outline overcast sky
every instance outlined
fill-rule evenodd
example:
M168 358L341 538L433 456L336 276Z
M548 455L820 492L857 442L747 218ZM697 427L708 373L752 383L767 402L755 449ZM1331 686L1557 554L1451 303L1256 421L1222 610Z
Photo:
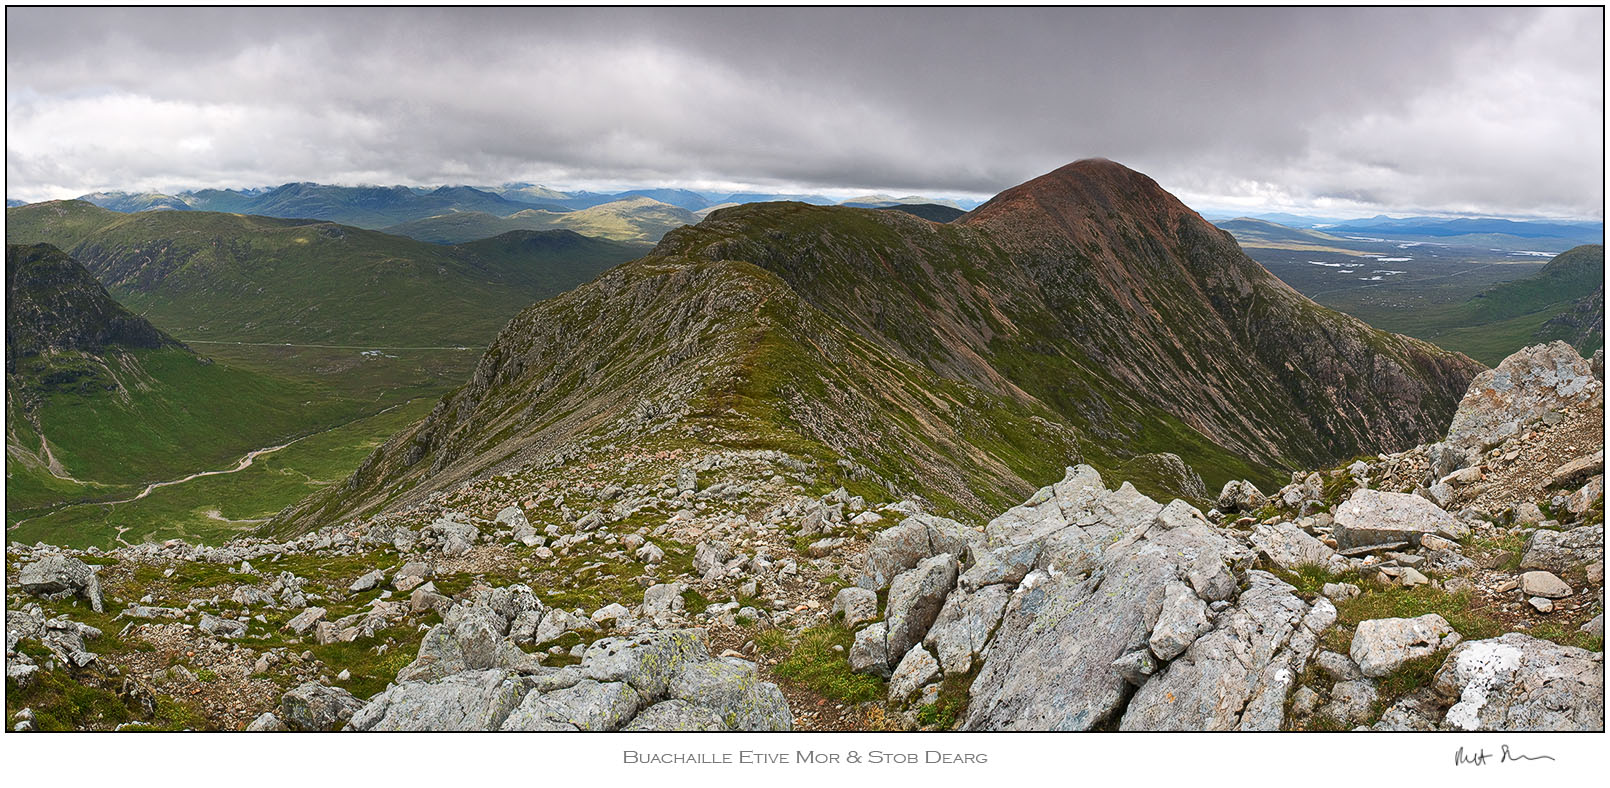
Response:
M1147 173L1199 210L1290 211L1336 216L1439 212L1603 218L1603 13L1601 9L989 10L588 10L10 9L6 13L7 196L35 200L114 189L135 191L272 185L290 181L424 185L529 181L567 189L673 185L709 189L986 196L1079 158L1105 156Z

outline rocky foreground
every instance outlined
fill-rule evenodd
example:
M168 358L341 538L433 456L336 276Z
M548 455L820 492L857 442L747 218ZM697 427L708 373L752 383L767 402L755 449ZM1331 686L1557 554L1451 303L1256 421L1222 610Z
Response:
M422 506L285 540L242 538L223 545L145 544L108 551L8 545L6 644L8 730L212 729L233 730L772 730L811 729L1140 730L1603 730L1604 391L1602 353L1590 362L1556 342L1523 350L1472 382L1443 441L1294 477L1272 496L1235 480L1213 501L1155 501L1082 465L980 528L924 512L920 501L878 499L880 488L823 490L816 462L778 451L610 450L467 484Z

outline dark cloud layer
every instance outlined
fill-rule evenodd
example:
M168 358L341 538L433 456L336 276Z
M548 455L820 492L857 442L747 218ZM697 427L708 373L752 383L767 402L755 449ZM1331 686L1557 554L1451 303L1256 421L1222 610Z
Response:
M356 183L491 183L526 180L570 187L669 185L770 189L989 194L1078 158L1104 155L1147 172L1198 207L1344 214L1428 211L1603 216L1603 18L1601 9L1176 9L862 10L596 9L367 10L7 9L7 195L35 199L98 190L264 185L292 180Z

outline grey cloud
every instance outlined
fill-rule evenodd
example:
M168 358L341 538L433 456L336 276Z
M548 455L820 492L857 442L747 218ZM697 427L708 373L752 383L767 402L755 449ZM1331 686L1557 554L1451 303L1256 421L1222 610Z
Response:
M567 185L719 183L773 189L989 194L1083 156L1107 156L1146 172L1201 206L1265 203L1290 208L1325 206L1358 212L1468 210L1602 216L1603 44L1601 9L908 9L425 9L7 9L7 192L14 197L68 196L95 189L257 185L293 180L398 183L538 181Z

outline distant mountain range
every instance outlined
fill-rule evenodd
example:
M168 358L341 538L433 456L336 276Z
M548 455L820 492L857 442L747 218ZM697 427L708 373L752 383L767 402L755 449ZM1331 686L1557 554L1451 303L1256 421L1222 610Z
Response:
M169 194L156 193L100 192L83 195L77 199L117 212L172 211L210 211L287 218L319 219L369 229L377 229L455 213L479 213L504 218L529 209L561 214L626 201L638 206L644 198L689 212L706 211L716 206L774 201L792 201L828 205L837 201L818 194L720 193L671 188L642 188L610 193L564 192L533 184L517 183L493 187L447 186L429 188L397 186L341 186L304 182L257 189L202 189ZM906 204L935 204L961 209L977 206L978 202L911 196L864 195L845 202L856 207L882 207ZM27 204L22 201L7 199L8 208Z

